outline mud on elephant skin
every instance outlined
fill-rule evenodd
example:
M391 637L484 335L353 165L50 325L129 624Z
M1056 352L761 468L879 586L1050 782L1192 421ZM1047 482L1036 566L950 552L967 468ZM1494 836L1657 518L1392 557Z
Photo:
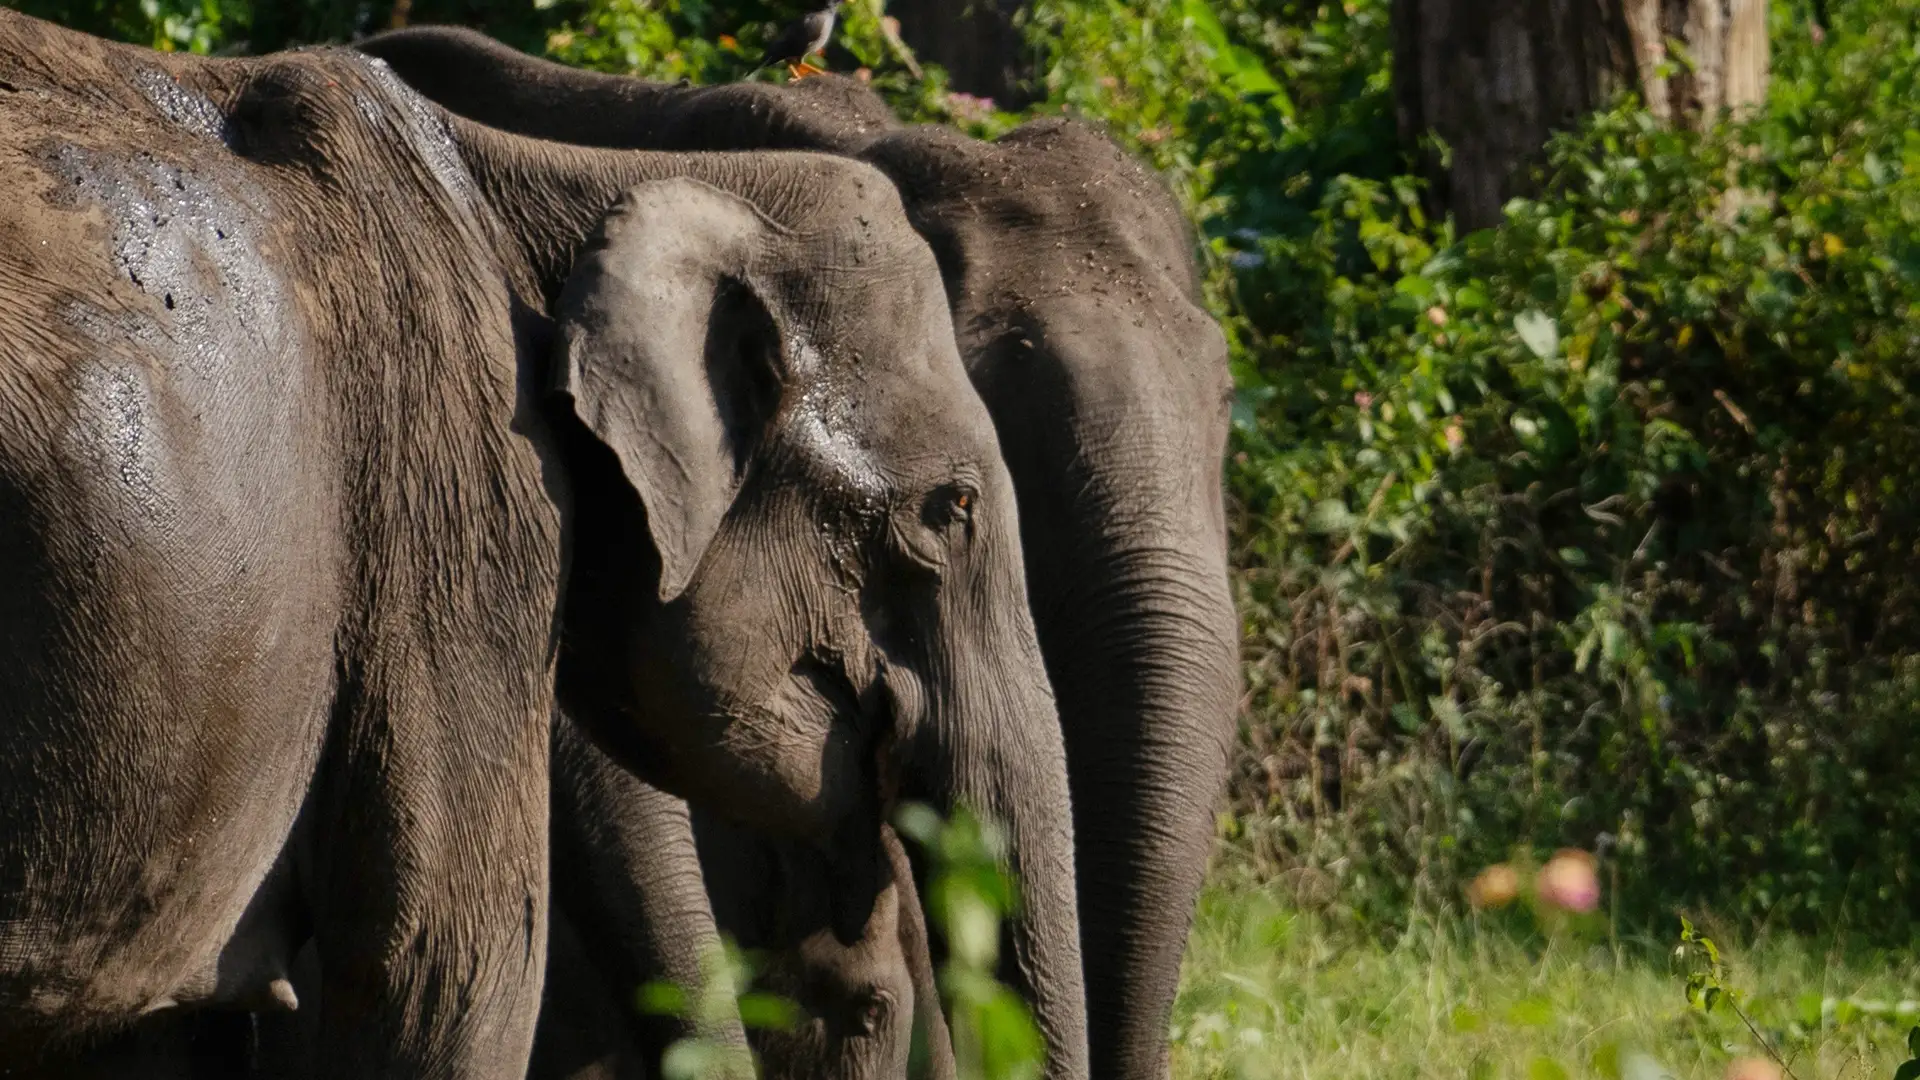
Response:
M1137 1080L1166 1074L1166 1027L1227 768L1239 690L1238 626L1228 585L1221 479L1230 389L1224 340L1200 301L1191 238L1178 207L1150 173L1086 125L1062 118L1031 122L990 144L945 129L899 126L876 95L846 78L692 88L578 71L520 54L469 30L424 28L373 36L357 46L386 59L400 76L452 110L509 130L586 145L683 150L770 147L823 150L872 162L896 184L916 229L932 243L941 264L962 358L993 419L1017 492L1033 613L1064 726L1072 788L1094 1072Z
M588 150L510 136L440 113L367 58L343 49L216 61L115 46L0 10L0 182L17 195L0 213L0 554L15 571L0 588L0 1056L21 1061L166 1009L266 1001L302 936L317 948L319 1067L333 1075L517 1077L525 1068L544 959L548 720L556 695L625 766L820 853L850 887L837 919L857 930L887 862L878 840L880 780L946 805L965 798L1011 821L1026 879L1019 943L1059 1076L1085 1076L1083 1007L1063 753L1024 593L1014 496L984 411L969 403L936 268L884 179L867 167L811 154L672 155Z

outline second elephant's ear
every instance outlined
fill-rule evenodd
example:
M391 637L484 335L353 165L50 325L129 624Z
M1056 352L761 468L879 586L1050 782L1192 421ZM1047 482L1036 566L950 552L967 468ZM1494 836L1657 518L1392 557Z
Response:
M626 192L584 247L558 304L559 335L553 388L571 397L577 417L618 458L623 474L641 498L661 561L660 598L669 601L685 589L732 503L756 443L779 405L784 365L780 327L751 280L757 255L780 229L743 199L691 178L647 182Z

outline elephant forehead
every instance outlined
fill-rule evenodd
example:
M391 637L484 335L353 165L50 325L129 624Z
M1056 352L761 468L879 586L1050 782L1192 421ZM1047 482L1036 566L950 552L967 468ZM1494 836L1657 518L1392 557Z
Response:
M846 361L830 359L809 342L799 341L790 348L789 362L800 387L785 415L792 448L810 472L860 502L880 503L886 495L887 485L872 450L869 433L861 431L860 388Z

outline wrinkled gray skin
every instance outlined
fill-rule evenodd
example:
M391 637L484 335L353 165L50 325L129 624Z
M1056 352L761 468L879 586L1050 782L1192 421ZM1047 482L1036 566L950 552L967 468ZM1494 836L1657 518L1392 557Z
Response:
M755 986L797 1004L801 1018L789 1028L753 1028L747 1031L766 1080L877 1080L909 1076L951 1080L956 1072L948 1030L941 1010L910 860L890 828L882 830L891 873L861 940L848 946L831 929L828 889L816 859L796 845L766 842L705 812L694 813L701 862L720 929L762 958ZM910 1051L917 1040L924 1057L910 1070Z
M438 113L363 55L328 49L250 60L205 60L120 47L0 11L0 414L0 900L0 1059L19 1073L149 1014L198 1006L285 1007L293 944L311 936L320 975L313 1056L329 1077L519 1077L526 1066L545 957L549 719L556 698L620 763L667 789L813 851L829 868L834 929L850 941L867 922L887 874L881 791L983 805L1011 821L1027 903L1014 937L1059 1077L1087 1075L1064 756L1025 597L1013 494L985 412L970 405L936 268L884 179L865 167L813 155L667 155L595 151L512 137Z
M424 28L374 36L357 46L387 59L401 77L446 107L504 129L584 145L675 150L773 148L828 151L872 162L897 185L911 220L939 257L963 361L992 418L1018 495L1032 609L1067 739L1094 1073L1132 1080L1166 1075L1166 1028L1227 766L1239 689L1237 626L1228 585L1220 471L1231 391L1223 337L1200 306L1190 239L1177 209L1156 180L1103 137L1068 119L1034 121L989 144L942 129L900 127L877 97L850 80L821 76L782 86L754 82L698 89L588 73L533 59L466 30Z
M916 1035L925 1048L922 1076L948 1080L955 1074L950 1040L938 1002L922 912L904 851L890 829L882 827L887 879L857 940L844 944L833 932L832 888L825 863L803 845L773 841L708 813L690 815L685 802L651 787L615 765L563 718L554 728L554 906L548 985L530 1077L540 1080L641 1076L673 1040L695 1033L690 1026L625 1010L638 986L657 979L696 988L704 978L703 955L719 948L718 930L762 957L761 988L797 1004L803 1019L786 1031L754 1030L752 1041L765 1080L886 1080L907 1075L908 1053ZM743 1039L738 1027L707 1035ZM655 933L663 925L682 929L676 936Z

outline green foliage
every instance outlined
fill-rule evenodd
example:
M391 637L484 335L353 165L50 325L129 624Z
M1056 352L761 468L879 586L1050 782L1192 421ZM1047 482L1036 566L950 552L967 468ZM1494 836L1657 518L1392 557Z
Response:
M663 1080L746 1080L755 1074L750 1052L743 1046L729 1043L717 1030L736 1014L747 1027L786 1028L798 1020L795 1005L783 998L749 989L758 964L757 958L739 950L725 940L719 949L701 958L702 978L700 986L691 989L666 980L644 984L636 994L634 1005L639 1012L678 1017L691 1021L696 1034L676 1041L664 1053L659 1066Z
M1897 1002L1852 996L1841 1000L1810 991L1798 995L1783 1024L1767 1031L1742 1004L1745 995L1733 985L1729 966L1717 944L1683 916L1679 942L1671 957L1673 969L1683 979L1687 1003L1704 1014L1711 1014L1718 1008L1735 1015L1785 1080L1798 1080L1793 1061L1817 1051L1818 1034L1859 1022L1882 1029L1911 1021L1920 1014L1920 1003L1909 999ZM1905 1042L1910 1058L1896 1067L1893 1080L1910 1080L1920 1072L1920 1025L1908 1029Z
M1044 1059L1044 1043L1027 1007L1019 996L997 980L1002 920L1014 913L1016 896L1013 881L1005 871L1005 844L997 829L962 808L946 823L924 805L908 804L895 815L900 834L917 842L930 865L925 901L933 932L946 941L948 958L938 977L961 1080L1028 1080L1039 1075Z
M1300 873L1273 878L1236 847L1222 851L1200 906L1173 1020L1174 1076L1189 1080L1274 1080L1304 1077L1383 1077L1398 1080L1522 1080L1563 1075L1588 1080L1732 1080L1734 1061L1768 1057L1756 1033L1779 1050L1801 1080L1885 1080L1898 1070L1907 1033L1920 1015L1920 973L1908 952L1877 953L1834 939L1813 943L1791 935L1766 935L1741 948L1722 937L1722 978L1738 984L1751 1029L1722 1004L1709 1013L1686 1003L1667 964L1673 939L1623 938L1616 942L1582 933L1526 933L1524 914L1424 916L1389 936Z
M545 49L553 59L599 70L642 74L655 78L671 80L687 78L700 82L724 81L747 72L758 50L726 45L721 36L735 28L731 20L723 22L712 4L697 0L665 0L659 4L642 0L599 0L548 37ZM736 6L762 9L754 13L763 19L771 16L762 3Z
M1763 114L1701 134L1666 131L1627 101L1549 147L1535 198L1510 204L1503 227L1461 238L1427 215L1412 177L1299 172L1296 202L1200 191L1225 266L1214 278L1240 345L1235 443L1236 554L1254 694L1235 822L1278 865L1326 866L1383 916L1422 896L1446 905L1467 875L1517 845L1596 847L1606 858L1624 918L1645 921L1686 902L1809 928L1854 916L1903 941L1920 906L1910 837L1920 822L1912 723L1920 679L1913 660L1916 428L1912 421L1920 267L1911 243L1920 204L1920 144L1909 130L1920 6L1892 1L1851 6L1818 46L1794 20L1778 18L1776 91ZM1385 5L1354 4L1326 27L1361 52ZM1255 167L1243 161L1211 182L1229 185ZM1244 125L1249 145L1274 124Z
M948 957L937 977L953 1041L959 1080L1033 1080L1044 1064L1044 1043L1025 1001L996 979L1003 920L1014 913L1017 891L1005 867L1006 845L997 828L962 808L949 820L923 804L909 803L898 809L895 825L901 835L917 844L929 869L925 897L930 932L946 944ZM691 1019L696 1034L670 1045L660 1066L665 1080L724 1080L755 1075L748 1049L728 1043L716 1033L719 1024L736 1014L747 1028L787 1029L802 1020L796 1004L781 996L749 989L765 958L723 941L721 948L703 959L702 985L693 989L668 981L650 982L636 992L635 1007L641 1012Z

